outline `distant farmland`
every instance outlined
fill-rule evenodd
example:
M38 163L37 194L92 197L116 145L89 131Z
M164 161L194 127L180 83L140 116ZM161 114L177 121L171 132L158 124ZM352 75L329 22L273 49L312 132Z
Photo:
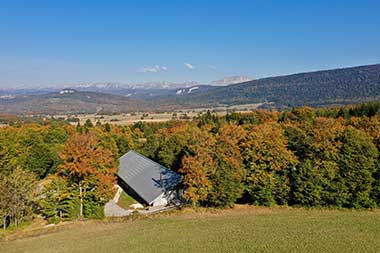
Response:
M178 214L164 215L153 218L134 221L116 222L91 222L73 225L54 233L21 239L0 244L0 252L378 252L380 245L380 211L334 210L312 210L288 208L260 208L241 206L231 210L204 211L184 210Z
M148 123L163 122L173 120L190 120L209 111L211 111L219 116L224 116L228 112L226 108L201 108L203 109L186 110L169 112L155 113L145 113L141 112L131 113L124 113L108 115L94 114L79 114L74 116L72 115L54 115L53 117L57 119L71 119L76 118L82 126L87 120L91 120L92 123L100 122L102 125L107 123L117 125L130 125L140 121ZM255 109L251 104L251 107L232 107L228 109L235 112L246 113L248 109ZM77 125L78 121L72 121L71 124L73 125Z

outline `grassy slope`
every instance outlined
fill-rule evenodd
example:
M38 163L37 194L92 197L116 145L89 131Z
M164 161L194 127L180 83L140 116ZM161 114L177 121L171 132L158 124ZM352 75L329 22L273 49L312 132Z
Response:
M129 209L130 205L138 203L137 201L123 191L120 196L119 200L117 204L121 207L125 209Z
M77 224L75 228L65 229L61 231L40 236L0 244L0 251L7 252L50 252L54 251L79 252L206 252L214 251L223 252L249 251L268 252L295 252L376 252L380 247L380 211L321 210L252 208L242 207L237 209L213 212L201 212L185 211L178 215L162 216L152 219L147 219L131 222L109 223L91 222L83 224Z

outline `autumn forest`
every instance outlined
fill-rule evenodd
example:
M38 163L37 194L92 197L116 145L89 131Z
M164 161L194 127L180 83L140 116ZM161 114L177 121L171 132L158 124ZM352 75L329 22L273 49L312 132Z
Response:
M229 113L221 118L209 112L188 121L173 121L158 123L138 123L128 126L118 126L87 121L84 125L73 126L63 120L35 120L26 122L20 119L4 116L0 119L9 125L0 129L0 223L4 229L32 220L38 214L51 223L80 218L102 218L104 205L113 195L119 157L130 150L135 150L182 175L183 198L188 206L231 208L235 203L267 206L280 205L345 208L371 208L380 207L380 166L379 162L380 140L380 103L368 103L363 105L317 109L303 107L281 112L260 110L244 113Z

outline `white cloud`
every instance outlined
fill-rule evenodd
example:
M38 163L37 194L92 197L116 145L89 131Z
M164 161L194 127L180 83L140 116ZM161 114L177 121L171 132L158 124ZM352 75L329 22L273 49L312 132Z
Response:
M184 66L189 69L193 69L191 70L195 69L195 66L189 63L184 63Z
M168 68L166 66L154 65L156 66L146 67L141 68L138 72L147 73L155 73L167 71Z
M154 73L159 71L154 67L143 67L140 71L140 72L147 73L151 72Z
M212 65L208 65L208 68L214 70L218 69L215 67L217 66Z

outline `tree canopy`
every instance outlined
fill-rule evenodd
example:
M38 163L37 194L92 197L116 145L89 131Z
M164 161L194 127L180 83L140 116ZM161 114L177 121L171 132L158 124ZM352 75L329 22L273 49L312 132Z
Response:
M281 112L265 111L256 111L244 113L232 113L221 116L208 112L190 121L172 121L160 123L146 123L140 122L130 126L122 126L106 124L87 124L76 127L64 122L49 121L17 123L13 124L7 116L10 126L0 128L0 209L1 223L4 227L24 221L36 214L40 214L52 223L75 218L103 218L103 206L113 196L116 179L115 175L119 157L133 149L182 175L183 196L185 203L194 206L229 207L237 203L257 205L290 205L314 207L369 208L380 207L380 117L378 103L368 103L357 106L317 109L303 107Z

